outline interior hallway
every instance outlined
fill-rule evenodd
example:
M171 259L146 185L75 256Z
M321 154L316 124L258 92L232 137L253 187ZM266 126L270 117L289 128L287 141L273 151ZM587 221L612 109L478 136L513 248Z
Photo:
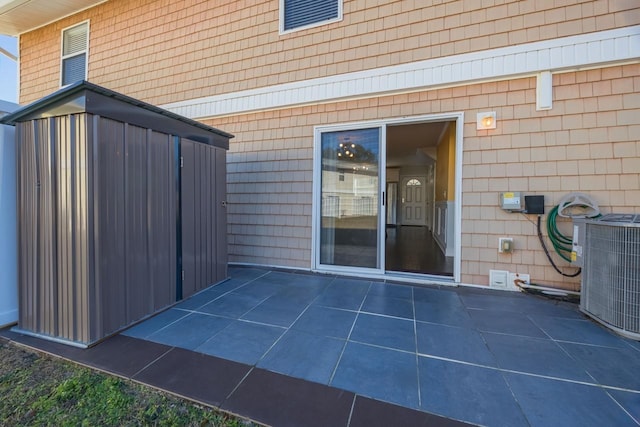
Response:
M398 226L387 228L385 269L389 271L408 272L444 276L453 276L453 257L446 257L436 242L431 232L425 226Z

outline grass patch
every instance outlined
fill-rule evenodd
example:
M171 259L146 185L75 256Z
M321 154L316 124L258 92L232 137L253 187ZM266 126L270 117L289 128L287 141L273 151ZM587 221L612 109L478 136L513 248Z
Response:
M111 426L134 426L142 425L165 426L213 426L236 427L254 425L248 421L175 397L127 380L101 373L61 360L19 348L11 344L0 342L0 425Z

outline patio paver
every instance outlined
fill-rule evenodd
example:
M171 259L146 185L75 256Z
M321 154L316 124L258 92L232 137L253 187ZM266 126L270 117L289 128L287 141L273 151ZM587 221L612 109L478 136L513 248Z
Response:
M248 268L230 268L230 278L86 351L2 330L0 335L38 349L145 382L271 425L390 425L389 419L407 425L460 425L464 422L490 426L563 426L640 425L640 343L619 337L581 314L575 305L522 294L470 288L424 287L373 282L369 280ZM137 361L116 356L118 348ZM231 300L241 301L234 308Z

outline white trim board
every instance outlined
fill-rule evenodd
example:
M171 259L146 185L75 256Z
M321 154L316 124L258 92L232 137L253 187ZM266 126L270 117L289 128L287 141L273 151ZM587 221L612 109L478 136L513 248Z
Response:
M504 80L510 78L535 75L543 71L559 72L591 68L608 64L616 64L640 61L640 25L629 27L475 52L313 79L165 104L163 108L187 117L200 119L344 100L462 85L477 82Z

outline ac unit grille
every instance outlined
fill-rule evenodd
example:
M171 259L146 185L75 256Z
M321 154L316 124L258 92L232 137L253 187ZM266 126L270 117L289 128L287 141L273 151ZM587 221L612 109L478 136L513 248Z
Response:
M640 340L640 226L632 221L625 223L611 223L595 221L588 221L586 225L581 303L581 310L612 329L625 336Z

